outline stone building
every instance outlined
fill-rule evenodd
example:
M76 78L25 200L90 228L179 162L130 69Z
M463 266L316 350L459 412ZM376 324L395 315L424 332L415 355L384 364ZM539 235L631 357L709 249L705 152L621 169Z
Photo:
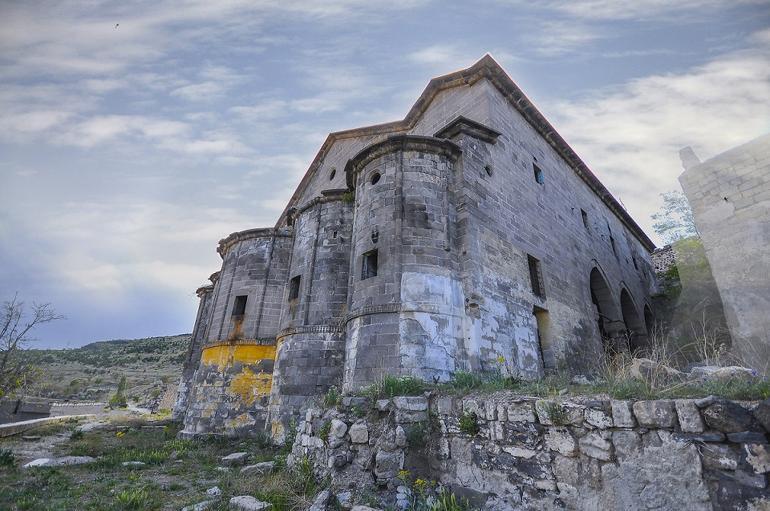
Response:
M685 172L678 177L693 211L695 222L701 237L721 298L735 351L743 358L745 363L764 372L770 369L770 299L770 241L770 135L766 135L701 162L689 146L680 152Z
M501 68L488 54L471 67L433 79L403 120L329 134L274 227L233 233L218 244L223 267L199 293L201 301L176 413L184 418L185 434L212 433L241 434L266 424L279 439L288 417L334 386L351 392L388 375L410 375L429 381L447 381L456 371L497 372L532 380L558 368L581 374L590 371L607 351L643 345L651 320L649 294L655 284L650 259L653 243Z

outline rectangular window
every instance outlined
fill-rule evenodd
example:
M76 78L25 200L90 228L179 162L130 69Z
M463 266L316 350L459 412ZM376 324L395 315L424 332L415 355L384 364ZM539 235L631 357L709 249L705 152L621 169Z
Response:
M532 290L535 295L541 298L545 298L545 294L542 275L541 264L539 260L529 255L527 255L530 277Z
M378 266L378 254L377 250L373 250L368 252L363 255L362 264L362 268L361 279L364 280L368 278L377 276Z
M538 184L544 184L544 174L542 170L535 164L533 162L533 170L535 179Z
M632 255L632 260L634 268L638 271L639 268L638 267L637 261L635 257L635 256Z
M247 299L247 295L241 295L235 297L235 301L233 307L232 316L242 316L245 314Z
M301 277L300 275L294 277L290 280L289 295L288 299L291 301L297 300L299 297Z
M582 221L584 226L586 230L589 230L588 215L586 211L582 209L579 211L581 211Z

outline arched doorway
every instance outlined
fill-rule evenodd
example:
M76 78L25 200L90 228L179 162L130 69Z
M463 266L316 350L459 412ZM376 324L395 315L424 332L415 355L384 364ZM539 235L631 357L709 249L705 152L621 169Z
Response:
M590 275L590 288L591 298L594 308L595 318L601 338L603 348L607 354L613 354L616 350L613 340L613 322L614 324L613 311L615 310L610 289L601 273L597 268L593 268Z
M633 353L641 348L646 344L645 333L645 329L639 316L631 296L626 289L622 289L620 296L621 311L628 341L630 351Z

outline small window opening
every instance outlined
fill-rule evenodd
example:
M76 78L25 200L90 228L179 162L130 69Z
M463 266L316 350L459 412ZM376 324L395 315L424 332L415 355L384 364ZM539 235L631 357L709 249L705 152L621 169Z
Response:
M610 235L610 242L612 249L613 253L617 259L618 253L617 255L616 245L614 237Z
M491 165L487 164L484 168L486 172L487 175L491 177L493 173L493 170Z
M582 209L581 210L581 215L583 224L586 230L589 230L588 215L586 211Z
M379 173L375 172L372 176L370 181L372 185L374 185L378 183L381 177L381 176Z
M329 178L330 181L333 180L336 175L336 168L332 168L330 173Z
M242 316L245 314L247 299L247 295L235 296L235 300L232 313L232 316Z
M338 234L338 233L335 229L333 232L333 238L336 239Z
M635 257L635 256L632 255L632 260L634 268L638 271L639 268L638 267L637 261Z
M301 279L300 275L294 277L290 280L289 297L288 296L289 301L293 301L299 298L300 285Z
M527 256L532 290L535 295L541 298L545 298L545 294L540 261L530 255Z
M535 179L538 184L544 184L544 174L542 170L535 164L533 162L533 170Z
M361 279L364 280L373 277L377 276L378 268L378 250L374 250L368 252L363 255L362 264L362 270Z

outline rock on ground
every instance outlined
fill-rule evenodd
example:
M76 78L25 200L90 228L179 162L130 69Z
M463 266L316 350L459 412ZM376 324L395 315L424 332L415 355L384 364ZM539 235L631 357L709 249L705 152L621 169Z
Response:
M249 455L247 452L235 452L237 453L232 453L222 458L221 459L222 464L226 466L236 466L243 465L247 462Z
M275 461L265 461L267 462L262 462L251 465L245 466L239 471L243 474L252 473L258 475L266 474L270 472L274 469L275 465Z
M40 458L23 465L23 468L48 467L56 467L70 465L75 465L91 463L96 461L95 458L88 456L64 456L66 457L54 458Z
M260 501L254 497L250 496L237 496L231 498L229 502L230 509L245 511L261 511L270 509L273 506L269 503Z
M181 511L204 511L212 507L217 503L213 500L206 500L208 501L203 501L189 506L185 506Z

